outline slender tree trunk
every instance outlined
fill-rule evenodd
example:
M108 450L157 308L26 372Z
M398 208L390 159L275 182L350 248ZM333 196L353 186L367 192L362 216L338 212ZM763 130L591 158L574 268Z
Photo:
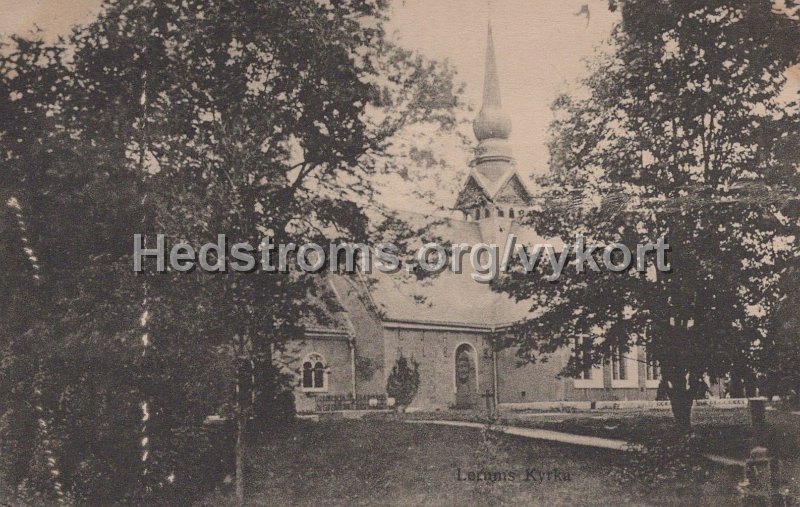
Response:
M235 464L235 488L236 504L240 506L244 505L244 481L245 455L246 449L245 434L248 415L252 409L250 378L243 379L243 373L252 375L253 364L249 359L245 352L246 339L243 337L238 340L238 357L235 376L236 380L235 398L236 404L236 435L234 452Z
M245 418L244 411L240 409L237 415L236 444L235 442L235 490L237 505L244 505L244 458Z
M255 385L253 387L255 393L253 411L254 416L259 428L263 428L265 424L268 424L269 418L272 414L273 404L276 394L274 390L275 379L270 377L275 376L272 367L272 355L270 346L267 342L258 345L259 348L255 355L253 376Z

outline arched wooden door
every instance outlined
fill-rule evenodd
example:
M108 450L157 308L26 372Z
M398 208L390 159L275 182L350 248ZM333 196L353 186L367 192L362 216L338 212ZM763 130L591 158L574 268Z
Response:
M456 349L455 358L455 366L456 408L461 409L471 409L476 407L477 401L477 375L475 359L475 352L472 346L468 344L462 344Z

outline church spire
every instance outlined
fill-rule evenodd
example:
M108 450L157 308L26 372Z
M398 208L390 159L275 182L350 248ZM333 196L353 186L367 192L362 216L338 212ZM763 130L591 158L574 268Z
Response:
M493 217L502 218L517 218L521 210L530 204L530 194L517 173L508 139L511 132L511 120L502 107L500 88L491 22L488 27L486 52L484 85L482 106L473 124L474 133L479 142L472 162L470 174L456 201L454 208L461 211L467 219L481 221L481 236L490 243L496 243L494 235L498 232L495 221L485 219Z
M511 152L506 142L511 132L511 123L510 118L502 108L501 96L491 22L488 27L483 100L481 109L473 124L473 131L480 144L478 148L478 155L474 163L489 160L506 159L510 162Z

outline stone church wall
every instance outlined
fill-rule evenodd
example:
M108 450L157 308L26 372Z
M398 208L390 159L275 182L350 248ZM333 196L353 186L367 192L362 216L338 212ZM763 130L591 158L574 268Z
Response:
M287 346L287 351L276 358L283 363L285 371L294 375L294 392L296 411L301 412L307 412L316 410L316 397L320 395L352 395L352 368L350 348L346 339L316 338L306 338L305 340L291 343ZM308 392L303 389L301 376L303 363L306 357L313 353L319 354L324 358L326 367L326 387L324 391L316 392Z
M511 348L498 352L498 390L500 403L522 403L546 401L565 400L565 380L557 378L557 374L563 367L565 359L561 358L565 354L556 354L545 362L520 365L515 350Z
M487 389L491 390L493 374L491 354L484 338L484 334L479 332L442 329L409 329L386 327L384 333L386 346L385 369L387 376L401 354L408 358L413 357L419 364L421 382L420 389L410 408L424 410L447 409L455 405L455 352L459 345L466 343L472 346L477 357L477 394L483 394ZM477 405L482 405L485 401L479 396Z

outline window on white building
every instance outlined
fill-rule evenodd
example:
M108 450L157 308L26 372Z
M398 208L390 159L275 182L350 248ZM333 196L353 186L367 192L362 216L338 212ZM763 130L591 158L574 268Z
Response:
M660 366L658 361L652 360L647 356L645 356L646 364L646 388L658 388L661 380L661 373Z
M617 387L624 388L638 387L638 361L636 348L632 347L629 351L625 352L618 349L613 352L610 360L612 373L611 388Z
M302 370L302 390L308 392L324 392L328 390L328 378L329 372L324 359L320 354L313 353L308 355L303 363Z
M618 350L613 353L611 362L612 366L612 380L626 380L626 365L625 358L621 352Z
M591 343L585 341L583 337L579 337L574 340L573 358L575 363L580 369L579 374L574 380L574 388L603 388L603 377L602 366L593 364L591 353Z

